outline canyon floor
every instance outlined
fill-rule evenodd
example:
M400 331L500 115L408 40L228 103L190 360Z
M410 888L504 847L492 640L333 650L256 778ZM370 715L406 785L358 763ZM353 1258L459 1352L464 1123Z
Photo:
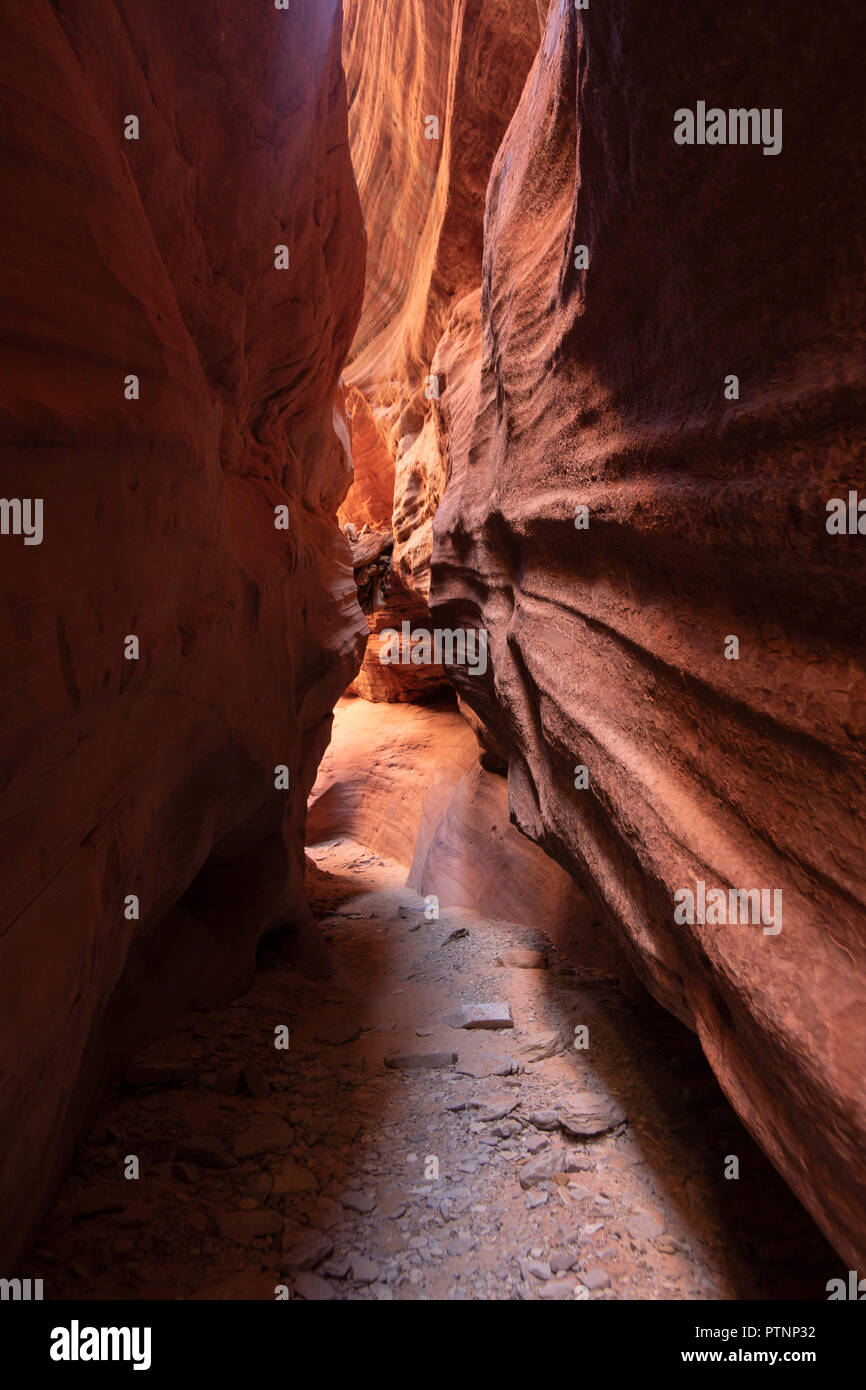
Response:
M275 1299L277 1285L300 1299L628 1299L821 1298L839 1260L737 1121L690 1034L649 999L627 997L612 976L564 963L540 932L451 908L426 921L423 900L405 887L405 868L339 837L310 849L310 896L334 957L335 977L313 982L264 949L251 989L226 1009L187 1015L176 1032L148 1049L110 1092L78 1150L72 1171L36 1242L27 1273L44 1278L46 1298ZM454 1028L443 1017L462 1004L510 1003L514 1027L495 1030ZM620 1123L596 1138L577 1138L560 1128L559 1116L581 1108L586 1091ZM405 1069L384 1064L387 1055L457 1053L456 1065ZM496 959L513 949L543 953L544 968L514 968ZM724 1179L726 1155L739 1156L740 1179ZM128 1155L139 1158L139 1179L122 1176ZM275 1049L275 1028L289 1027L289 1049ZM588 1027L589 1049L574 1050L578 1025Z

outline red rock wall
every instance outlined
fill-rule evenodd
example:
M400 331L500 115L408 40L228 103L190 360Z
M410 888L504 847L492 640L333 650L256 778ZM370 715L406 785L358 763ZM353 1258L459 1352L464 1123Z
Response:
M334 389L360 313L364 267L363 227L348 153L339 5L245 6L197 0L141 5L128 0L32 0L4 17L4 301L2 471L3 496L44 498L44 539L39 547L2 535L4 680L2 686L3 906L0 912L0 1025L4 1063L0 1085L0 1248L5 1269L23 1247L66 1161L75 1129L112 1061L184 1006L220 997L244 978L263 928L305 924L302 837L306 798L328 736L330 709L358 667L367 629L357 605L349 553L333 517L350 479L334 427ZM274 507L289 505L290 531L275 530ZM140 660L124 660L125 635L139 636ZM275 765L290 768L291 790L275 790ZM123 908L130 893L140 898L140 920L127 920ZM124 400L124 379L140 378L140 400ZM289 270L274 269L277 244L289 246ZM140 139L123 138L128 114L140 118Z
M484 625L491 641L488 678L457 677L460 691L509 751L509 802L518 825L587 886L656 998L694 1027L733 1105L852 1268L866 1263L866 984L866 883L863 828L866 754L866 680L861 659L866 597L861 537L827 535L825 502L865 487L862 450L864 392L862 234L864 138L860 60L865 35L862 6L691 4L666 17L638 0L607 0L578 13L568 0L551 0L542 45L493 169L487 196L480 316L465 322L464 386L447 447L448 486L435 519L431 606L438 625ZM674 144L674 111L702 100L722 106L783 108L783 151ZM783 890L783 929L674 924L674 892L697 884ZM739 376L740 399L724 399L725 376ZM588 766L589 789L574 788L575 765ZM575 507L589 506L589 529L574 528ZM739 636L739 660L724 659L727 636ZM589 268L575 270L573 250L588 246Z
M350 384L373 389L377 411L392 423L394 445L405 431L399 424L401 410L410 400L423 416L423 380L454 301L476 284L481 262L484 199L490 168L538 43L538 20L534 0L520 0L507 6L500 0L401 0L345 0L344 62L348 83L350 144L367 228L369 257L364 307L346 375ZM426 121L431 115L438 120L438 138L426 138Z
M359 527L366 524L373 528L390 528L393 505L394 481L394 464L385 441L380 434L366 398L356 388L351 388L345 395L345 408L348 422L353 470L352 485L338 511L340 523L350 522Z
M437 371L444 391L446 364L434 362L437 346L461 297L478 288L481 265L484 198L491 165L538 45L539 23L535 0L379 0L346 0L344 55L349 94L350 142L368 234L368 269L363 312L346 371L347 382L367 400L370 414L391 458L395 576L423 603L428 596L432 517L439 503L445 478L443 452L434 417L435 397L428 376ZM363 495L383 469L371 459L367 415L353 414L353 448L360 520L364 520ZM428 116L438 120L438 139L426 136Z

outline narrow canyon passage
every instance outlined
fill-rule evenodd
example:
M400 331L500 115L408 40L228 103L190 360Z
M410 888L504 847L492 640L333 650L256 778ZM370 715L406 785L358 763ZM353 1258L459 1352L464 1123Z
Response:
M265 944L252 987L228 1008L191 1014L129 1067L79 1146L72 1174L40 1234L27 1273L48 1280L59 1298L346 1299L649 1299L814 1298L816 1280L834 1269L836 1257L726 1104L695 1039L641 991L629 998L609 971L570 963L538 929L449 907L429 921L429 899L406 888L407 866L351 838L358 827L333 769L353 765L370 739L359 740L360 700L342 704L324 771L330 801L309 850L308 891L336 969L325 982L306 979ZM364 801L364 825L381 835L400 806L409 728L435 748L445 710L417 709L387 718L376 792ZM466 1030L446 1022L456 1009L481 1002L507 1005L514 1026ZM139 1155L143 1180L126 1182L121 1171L125 1154ZM724 1158L738 1155L741 1181L724 1181ZM288 1026L290 1047L275 1052L274 1029ZM588 1030L589 1047L574 1048L576 1020Z
M662 16L650 0L29 0L3 16L0 489L0 1301L24 1301L23 1278L51 1300L558 1300L632 1303L866 1299L866 451L863 0L684 0Z

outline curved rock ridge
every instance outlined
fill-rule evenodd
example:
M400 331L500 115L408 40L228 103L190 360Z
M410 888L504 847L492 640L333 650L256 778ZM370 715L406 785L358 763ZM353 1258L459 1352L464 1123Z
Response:
M4 1063L0 1091L0 1250L4 1274L22 1250L70 1152L72 1138L113 1062L190 1005L225 997L250 971L257 939L265 928L311 928L302 884L305 801L328 737L332 705L358 668L368 632L357 603L349 550L333 517L349 483L334 390L361 311L364 234L349 154L339 5L235 7L203 0L143 6L128 0L33 0L6 15L4 208L6 333L2 449L3 495L44 500L43 543L2 535L6 667L2 690L3 902L0 918L0 1022ZM288 530L275 527L278 507L288 507ZM324 969L311 936L307 959Z
M660 24L652 6L620 0L578 11L566 0L552 0L534 67L494 164L487 196L480 318L464 321L466 375L447 441L447 485L434 522L431 606L435 623L486 627L490 662L486 678L450 671L460 692L508 752L509 805L518 825L589 889L655 997L694 1028L732 1104L852 1268L866 1264L866 1034L866 857L864 853L866 692L861 648L866 604L863 536L827 533L827 501L866 491L862 468L864 283L859 252L865 129L857 58L864 36L863 8L846 2L825 13L805 4L760 11L745 0L678 10L676 25ZM760 145L675 144L674 112L699 104L783 112L781 152L765 155ZM781 893L782 926L674 921L698 887Z
M434 894L441 908L460 908L543 931L564 953L578 960L582 968L633 976L609 935L600 930L595 909L570 875L510 825L505 778L478 765L476 739L464 718L453 708L453 700L426 707L404 704L383 709L365 700L340 700L335 711L333 738L323 758L311 796L306 839L309 846L346 836L407 867L407 884L423 896Z
M350 144L367 229L369 262L363 312L346 372L348 383L387 396L389 388L408 400L422 384L454 299L476 286L481 264L484 203L489 171L539 41L535 0L519 0L505 8L500 0L430 0L424 3L384 0L374 5L345 0L344 61L348 83Z
M363 313L346 372L346 381L366 398L380 437L384 439L392 461L395 570L408 590L425 601L429 584L430 524L445 482L440 439L433 412L437 390L445 391L444 374L437 387L429 377L446 369L433 356L459 299L479 286L485 192L492 163L540 38L536 0L422 0L346 1L344 56L349 94L350 143L368 233L368 268ZM352 431L356 488L363 496L372 486L381 465L370 463L368 420L356 411Z

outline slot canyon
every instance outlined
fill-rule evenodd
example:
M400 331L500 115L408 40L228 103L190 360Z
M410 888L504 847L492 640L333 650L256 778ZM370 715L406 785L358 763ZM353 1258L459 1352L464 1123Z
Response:
M816 1300L866 1262L866 671L864 252L863 6L692 0L669 11L642 0L29 0L4 15L2 513L2 900L0 932L0 1277L39 1280L50 1300Z

